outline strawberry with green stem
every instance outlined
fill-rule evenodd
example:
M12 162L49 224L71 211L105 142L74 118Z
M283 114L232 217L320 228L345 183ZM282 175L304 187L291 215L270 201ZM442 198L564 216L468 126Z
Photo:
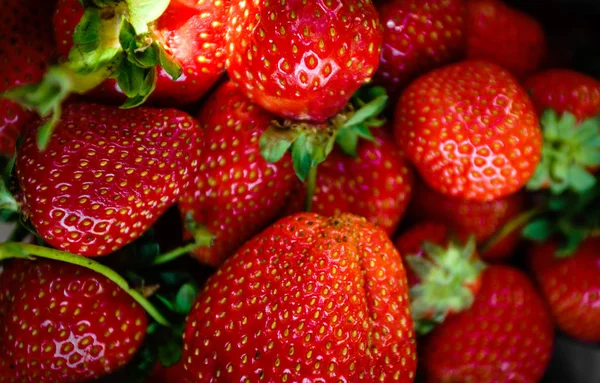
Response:
M578 192L584 191L592 187L596 181L592 173L596 171L600 165L600 81L586 75L571 70L551 69L537 74L528 79L525 85L529 92L536 108L540 114L540 119L544 134L544 144L541 163L528 185L529 190L537 190L549 187L552 193L559 194L568 189Z

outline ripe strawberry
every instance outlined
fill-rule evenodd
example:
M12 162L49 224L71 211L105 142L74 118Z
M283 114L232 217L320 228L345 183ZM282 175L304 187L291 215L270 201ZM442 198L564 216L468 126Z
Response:
M547 46L545 34L540 24L534 19L526 14L508 6L500 0L468 0L467 5L467 58L472 59L480 59L492 61L508 70L514 75L521 79L534 72L539 68L546 54Z
M293 119L323 121L338 112L361 85L369 80L375 72L379 61L382 32L375 6L368 0L341 0L334 2L308 2L304 0L276 1L257 0L257 1L232 2L227 30L228 52L227 69L232 81L242 88L246 95L260 106L278 115Z
M186 221L190 220L206 227L215 236L211 247L201 247L193 252L202 262L217 266L246 241L277 219L292 190L293 185L297 182L289 153L278 163L267 163L260 154L258 139L275 117L247 99L232 83L228 82L219 87L202 108L197 118L203 127L204 139L208 144L201 157L199 171L194 182L194 187L185 188L179 203L180 210Z
M139 237L179 196L182 190L187 188L196 169L200 153L201 130L197 123L185 113L174 110L142 108L126 110L92 104L72 104L66 107L46 151L40 151L36 144L37 128L28 132L17 155L16 168L21 190L20 196L23 212L43 239L56 248L86 256L104 255L116 250Z
M62 383L77 382L107 374L126 364L138 349L146 333L147 321L144 310L138 305L122 290L106 278L81 267L63 263L42 261L18 261L11 263L0 276L0 367L14 371L15 380L0 378L0 382L13 382L17 383L34 382Z
M198 298L188 318L184 339L184 366L199 382L256 380L273 381L340 381L365 382L382 381L413 382L416 364L414 333L409 312L405 272L398 254L384 232L364 220L347 214L326 219L315 214L303 213L282 219L248 242L221 266Z
M54 52L54 48L51 37L52 29L47 16L53 6L53 1L39 0L7 0L2 2L2 11L0 15L0 93L14 87L40 81ZM33 113L28 112L18 105L6 99L0 99L0 154L9 156L14 153L16 140L23 127L34 117Z
M379 226L390 236L395 231L405 212L412 194L413 180L413 174L392 138L380 128L375 130L376 142L363 141L359 142L358 151L355 157L349 155L336 148L324 162L319 165L316 186L311 211L321 215L330 216L346 212L364 217L369 221ZM303 206L299 203L305 200L305 185L299 185L296 197L292 199L292 203L297 202L289 211L300 211Z
M491 266L483 272L481 287L471 308L449 318L437 328L424 340L422 358L427 382L463 382L496 383L522 382L533 383L540 381L547 366L551 355L553 338L553 330L550 315L530 280L518 270L503 266Z
M397 141L407 157L416 167L423 178L432 188L444 194L469 200L490 201L516 192L529 180L537 166L541 155L541 132L534 109L526 93L512 76L497 65L483 61L466 61L432 71L413 82L404 92L396 108L395 133Z
M514 219L524 211L525 201L523 193L516 193L506 197L490 201L473 201L450 197L434 191L422 182L416 182L413 197L410 202L407 215L415 222L431 221L443 223L463 233L473 234L479 246L483 245L506 224ZM511 256L516 248L520 241L520 234L518 230L514 231L480 253L481 257L487 261L499 261Z
M403 86L416 77L433 69L462 57L465 49L466 21L466 8L463 0L453 0L447 1L437 0L431 1L411 0L407 1L399 0L389 0L377 7L379 11L381 22L384 28L384 37L380 64L376 76L378 82L385 86L391 91Z
M479 260L475 245L474 238L468 238L467 234L460 232L455 232L445 225L434 222L425 222L413 226L399 236L396 240L396 247L407 265L406 269L411 296L411 313L417 329L421 333L425 333L431 330L432 326L443 321L449 316L457 313L471 306L481 284L481 271L485 265Z
M229 1L223 0L196 1L192 0L172 0L166 10L153 24L151 32L156 39L164 48L183 68L183 75L175 82L163 68L159 69L156 87L151 96L152 100L162 105L184 105L198 100L206 93L224 72L225 54L225 22ZM61 56L67 58L73 45L73 32L84 13L84 9L78 0L59 0L54 15L54 25L56 45ZM114 79L109 79L101 85L99 90L92 94L104 100L121 101L126 98Z
M553 109L556 113L561 114L568 112L574 115L579 121L600 115L600 81L584 74L569 70L561 69L553 69L541 72L529 78L525 84L525 88L528 90L534 105L540 114L546 109Z
M555 256L558 246L556 242L551 241L536 245L532 249L530 253L530 259L533 271L553 314L555 321L560 329L566 333L582 341L591 342L600 342L600 329L598 325L600 321L600 238L590 238L583 241L575 252L570 256L562 258Z

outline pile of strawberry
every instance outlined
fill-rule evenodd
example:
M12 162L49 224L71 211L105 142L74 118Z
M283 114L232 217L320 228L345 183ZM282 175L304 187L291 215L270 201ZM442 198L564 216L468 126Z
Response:
M0 248L0 383L149 382L424 382L535 383L544 379L557 331L584 343L600 343L600 140L600 80L574 68L560 28L551 33L537 19L498 0L147 0L5 0L0 6L0 218L14 229Z

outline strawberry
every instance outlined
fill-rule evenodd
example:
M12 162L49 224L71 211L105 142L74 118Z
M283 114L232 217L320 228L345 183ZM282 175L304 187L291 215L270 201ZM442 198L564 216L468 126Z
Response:
M596 139L600 134L600 81L586 75L568 70L554 69L539 73L528 79L525 85L541 118L541 122L544 133L544 147L542 160L534 176L527 186L533 190L549 187L554 193L559 194L568 188L580 193L590 188L597 182L592 173L600 167L600 142Z
M0 16L0 154L10 156L14 153L16 140L23 127L34 117L33 113L28 112L11 101L1 98L1 93L15 86L28 84L42 80L47 65L54 53L54 47L50 37L52 32L51 25L47 17L53 5L53 1L27 0L7 0L2 2L2 12Z
M347 214L326 219L311 212L285 217L248 242L223 264L199 296L188 318L184 338L184 366L198 382L221 381L336 381L366 382L381 381L410 382L414 380L416 361L414 334L409 311L405 272L398 254L384 232L364 220Z
M534 109L525 91L510 74L495 64L483 61L465 61L432 71L413 82L404 92L396 107L395 133L397 141L407 157L415 166L424 180L435 190L447 195L470 200L488 201L512 194L521 188L534 173L541 156L541 132Z
M556 256L558 245L555 241L548 241L541 244L534 245L530 252L530 258L532 269L559 328L570 336L586 342L600 342L600 329L598 325L600 321L600 238L590 237L582 242L579 247L572 255L565 257Z
M28 261L16 260L0 275L0 368L12 370L15 376L14 380L0 378L0 382L52 382L77 382L107 374L126 364L141 345L146 332L147 319L143 308L135 303L126 293L105 277L78 266L50 261Z
M161 364L157 365L147 382L150 383L192 383L192 379L189 374L185 369L183 363L178 363L174 365L169 367L163 367Z
M179 196L182 190L188 187L199 161L201 131L197 123L185 113L169 109L140 108L128 110L91 104L71 104L65 108L63 117L59 122L46 151L40 151L36 144L37 129L31 129L25 136L23 144L17 154L16 169L21 189L20 196L23 212L43 239L56 248L86 256L104 255L118 249L139 237Z
M519 78L522 79L539 68L546 55L547 45L545 34L540 24L536 20L524 13L510 7L499 0L468 0L467 5L467 58L472 59L481 59L491 61L503 67Z
M407 265L407 274L411 297L411 313L417 329L418 333L427 333L437 323L441 323L446 318L471 306L481 284L481 271L484 265L479 259L475 246L474 238L469 238L465 233L457 232L442 224L434 222L424 222L413 226L401 234L395 241L396 247Z
M384 29L384 37L380 64L375 79L391 91L406 84L417 76L462 57L465 49L466 23L466 8L463 0L436 0L432 1L410 0L389 0L379 5L378 9Z
M199 171L192 187L185 189L180 200L179 208L189 227L193 232L194 223L201 224L215 235L212 246L199 248L193 252L198 259L211 265L218 265L246 241L277 219L296 181L290 155L286 154L281 161L273 164L268 163L261 157L259 147L259 138L274 118L270 113L265 111L247 99L232 83L228 82L220 86L203 106L198 116L198 120L202 126L206 142L210 143L201 156Z
M412 194L413 180L413 174L392 138L382 128L375 130L376 142L364 141L359 142L358 151L354 156L348 155L338 148L334 149L330 156L319 166L311 211L321 215L331 216L345 212L361 216L384 229L388 235L394 233L405 212ZM291 203L304 201L305 188L302 186ZM300 211L303 207L297 203L290 211Z
M434 191L422 182L416 182L414 191L408 210L408 216L415 222L431 221L443 223L465 234L473 234L479 246L486 244L495 234L507 224L516 218L524 211L525 203L524 193L518 193L491 201L474 201L451 197ZM487 261L499 261L511 256L516 248L520 241L520 234L516 229L491 246L480 253L481 257Z
M499 266L491 266L483 272L481 287L472 306L468 309L448 318L423 341L422 360L427 382L461 382L500 383L519 382L534 383L540 381L549 362L552 350L553 338L553 329L550 315L542 299L529 279L521 272L511 267Z
M233 82L240 87L249 98L267 110L284 117L294 119L323 121L337 113L363 83L369 81L377 68L382 40L382 30L375 7L370 0L341 0L334 2L312 2L304 0L274 1L259 0L253 1L232 2L227 30L227 70Z
M225 55L225 22L229 1L211 0L207 1L179 0L172 0L167 8L151 27L151 32L169 54L182 66L183 75L175 82L163 68L159 70L155 89L150 99L162 105L184 105L198 100L208 91L224 71ZM78 0L59 0L54 15L54 24L56 45L62 57L67 58L73 46L73 32L84 14L84 9ZM94 92L103 99L123 100L126 98L115 79L110 79L101 85L101 92Z

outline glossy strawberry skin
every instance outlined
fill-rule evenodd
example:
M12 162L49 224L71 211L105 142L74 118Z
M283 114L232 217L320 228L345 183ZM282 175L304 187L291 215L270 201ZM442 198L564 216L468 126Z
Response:
M284 218L248 242L223 264L199 296L189 317L184 337L184 362L188 372L197 377L195 382L242 381L244 376L251 381L261 378L267 381L286 379L293 381L307 380L314 381L384 381L413 382L416 362L414 335L409 311L406 279L400 257L383 231L361 219L348 214L328 219L309 212Z
M569 112L574 115L579 121L600 115L600 81L581 73L570 70L562 69L551 69L536 74L528 79L525 84L525 87L528 91L535 106L539 113L546 109L552 109L559 114Z
M407 214L410 220L417 222L431 221L443 223L463 233L474 235L478 245L482 245L505 225L524 211L525 203L524 193L517 193L498 199L490 201L473 201L450 197L433 190L422 182L416 182L413 197L410 202ZM501 261L506 259L512 255L520 242L520 231L515 230L488 249L480 253L481 258L489 262Z
M482 59L491 61L503 67L519 78L523 79L538 69L545 57L547 50L547 44L545 34L541 26L536 20L524 13L510 7L499 0L468 0L467 5L467 58L472 59Z
M360 86L372 77L378 65L382 35L381 27L375 7L369 0L344 0L333 2L313 2L302 0L276 1L259 0L232 3L227 31L228 51L227 69L230 77L244 92L252 100L266 109L281 116L294 119L323 121L338 112Z
M533 271L553 314L555 321L560 329L571 336L579 340L589 342L600 342L600 329L598 325L600 321L600 238L591 238L584 241L571 257L560 259L555 256L558 247L557 243L548 242L534 246L530 252L530 261Z
M403 86L416 77L435 68L456 60L464 56L466 29L466 8L463 0L453 0L449 1L431 0L426 1L418 0L388 0L377 7L384 30L384 37L380 64L376 76L376 81L385 86L391 91Z
M501 383L520 382L535 383L540 381L547 366L551 355L553 338L553 328L547 308L533 285L524 274L517 270L506 266L491 266L485 270L482 279L482 285L471 308L449 318L424 340L422 359L428 383L462 381L471 381L481 383Z
M160 67L156 87L149 100L160 105L176 106L188 104L199 100L221 76L225 69L225 22L229 1L212 0L199 2L192 0L173 0L160 18L154 23L153 32L166 49L183 67L183 74L177 81L173 81L169 75ZM78 0L59 0L54 15L55 40L60 56L67 58L73 44L72 34L83 14L83 8ZM125 97L113 79L109 79L91 93L92 97L114 103L124 101Z
M23 212L43 239L56 248L85 256L105 255L136 239L174 202L191 181L200 157L201 129L189 115L172 109L139 108L127 110L93 104L72 104L66 107L45 151L41 153L36 144L37 128L28 132L17 155L16 170L21 190L20 195Z
M53 6L53 1L37 0L7 0L2 2L2 12L0 16L0 93L17 86L33 83L41 80L48 64L54 54L54 45L51 38L52 34L51 24L47 17ZM0 99L0 154L9 156L14 153L16 139L26 123L34 117L33 113L25 111L22 107L6 99Z
M213 246L206 248L198 248L194 253L199 260L214 266L218 265L246 241L277 219L297 181L293 169L290 155L286 154L282 160L276 163L267 163L260 154L259 141L261 135L275 117L250 101L230 82L220 86L200 111L197 118L202 127L207 144L200 161L199 170L192 187L186 189L181 197L179 205L183 218L189 217L208 228L215 236Z
M41 261L13 261L0 276L0 365L13 371L16 378L12 381L0 375L0 382L28 383L33 382L64 383L77 382L107 374L126 364L138 349L146 333L147 319L144 310L111 281L90 270L69 264Z
M393 139L383 128L374 130L376 142L360 141L356 157L345 154L337 147L318 168L317 179L311 212L326 216L331 216L342 213L349 213L363 217L382 228L389 235L393 234L403 217L412 194L414 175ZM301 183L297 188L296 196L290 201L294 212L302 211L306 187Z
M465 61L435 70L414 81L404 92L396 107L395 134L397 142L409 160L413 163L424 180L434 189L447 195L470 200L489 201L514 193L522 187L534 173L541 157L542 135L535 111L525 91L510 74L495 64L483 61Z

